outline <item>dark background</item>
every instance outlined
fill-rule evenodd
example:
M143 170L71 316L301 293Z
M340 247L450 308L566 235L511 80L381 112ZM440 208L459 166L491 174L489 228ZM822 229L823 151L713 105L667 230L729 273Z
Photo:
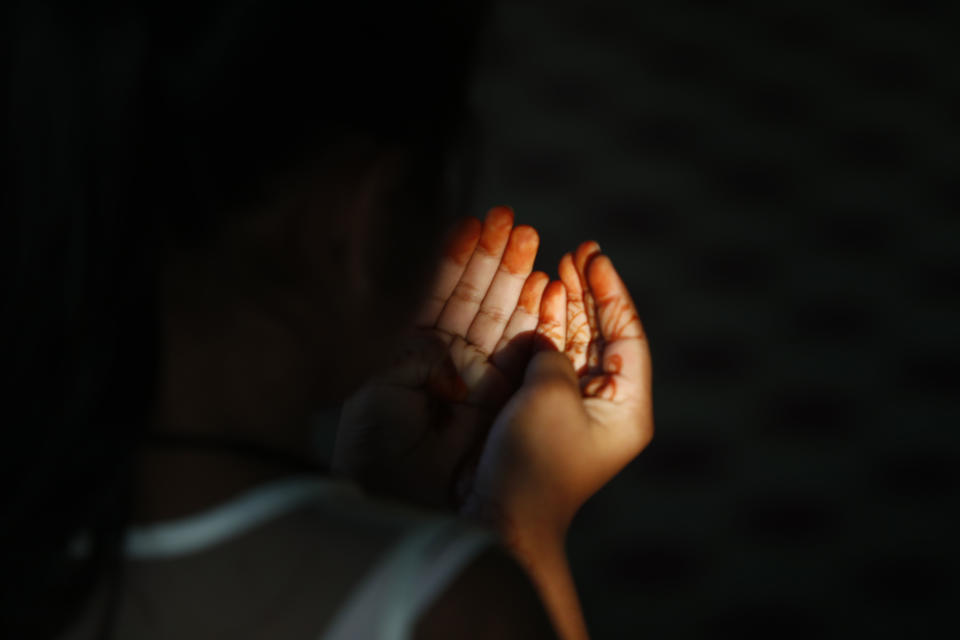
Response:
M950 525L960 473L956 395L960 354L955 336L960 317L956 296L960 274L956 126L960 104L953 61L958 11L929 3L768 2L759 4L603 1L573 4L542 1L502 2L496 13L475 100L485 139L476 215L492 204L507 204L543 234L539 267L554 275L560 255L591 237L613 258L633 293L650 337L654 359L656 432L652 446L581 510L568 545L589 625L596 638L739 637L960 637L949 614L958 596L957 528Z

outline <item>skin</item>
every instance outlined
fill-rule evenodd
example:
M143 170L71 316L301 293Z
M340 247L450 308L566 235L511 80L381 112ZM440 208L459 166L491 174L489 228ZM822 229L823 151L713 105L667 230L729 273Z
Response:
M376 236L381 220L390 215L376 196L402 178L403 155L385 153L360 139L335 150L331 164L320 166L304 183L282 184L268 209L239 212L208 247L167 250L160 281L161 341L153 429L178 433L223 436L255 442L305 458L313 451L313 417L315 410L336 405L361 385L413 324L416 307L435 263L441 230L416 215L405 221L415 242L395 247ZM218 503L261 482L290 471L222 454L145 448L139 452L134 521L141 523L183 516ZM376 281L374 258L384 251L397 251L408 268L388 283Z
M334 456L334 471L353 478L371 490L429 506L455 508L462 500L466 478L495 415L520 382L538 323L540 301L550 278L544 273L531 271L539 245L539 234L529 225L513 226L514 214L508 207L491 208L482 223L473 217L462 220L446 242L431 291L419 311L415 330L404 338L392 365L379 373L344 403Z
M532 269L539 242L535 229L515 224L511 209L494 207L483 220L464 220L450 233L433 271L433 283L425 293L419 283L433 258L434 228L412 233L419 242L398 248L411 264L406 282L377 283L372 263L381 246L370 240L382 212L374 195L393 173L378 158L361 154L347 165L349 180L336 174L321 192L344 186L335 198L308 204L341 209L325 217L276 210L250 216L230 229L215 247L192 253L171 253L163 274L163 336L155 429L237 436L303 455L311 450L311 412L347 397L337 439L333 470L417 503L455 508L466 517L494 527L530 575L561 638L587 637L564 549L567 528L578 508L648 444L653 430L649 349L632 300L610 261L594 243L585 243L559 263L560 281ZM214 454L145 450L140 457L135 522L176 517L212 506L245 489L290 471ZM250 256L292 261L277 270L299 275L290 284L263 283L248 274L264 272ZM288 238L295 238L300 249L289 252Z
M425 339L395 363L396 376L367 386L368 394L350 399L338 436L341 469L360 478L382 478L379 490L432 505L449 498L448 483L457 482L453 503L463 515L495 528L532 578L562 638L588 637L564 547L569 524L582 504L646 447L653 435L651 360L647 340L633 301L610 260L593 240L582 244L558 264L561 280L550 282L546 274L528 272L535 256L524 257L519 274L510 248L526 245L505 234L506 213L493 209L479 231L475 222L465 221L450 242L433 291L418 318ZM356 442L389 441L402 433L412 445L398 456L349 457L350 451L364 449ZM484 375L463 375L478 366L488 375L513 383L506 396L485 394ZM430 397L453 410L432 427L427 408ZM511 340L523 335L523 350L504 357ZM509 308L502 300L515 300L509 321L505 321ZM457 458L469 461L458 475Z
M609 258L599 253L596 243L589 242L577 250L590 258L575 262L581 295L550 283L541 305L541 323L536 330L549 338L538 343L537 351L529 364L523 384L497 417L480 463L481 473L473 500L490 502L511 519L533 519L532 512L550 529L564 530L579 507L648 444L653 434L652 393L652 371L648 344L632 299ZM584 300L591 301L595 323L587 323L589 334L567 324L567 319L587 314L580 310ZM599 357L595 367L583 360L594 344ZM555 494L556 500L543 502L543 492ZM531 486L529 497L515 488ZM523 464L515 464L510 456L519 456ZM492 442L502 438L502 445Z
M542 298L535 353L527 366L522 385L497 415L481 454L473 484L461 513L497 528L537 586L558 631L565 638L588 637L563 545L571 520L582 505L646 447L653 435L652 372L649 348L634 303L608 256L602 255L596 242L585 242L573 254L564 256L559 266L562 281L549 284Z

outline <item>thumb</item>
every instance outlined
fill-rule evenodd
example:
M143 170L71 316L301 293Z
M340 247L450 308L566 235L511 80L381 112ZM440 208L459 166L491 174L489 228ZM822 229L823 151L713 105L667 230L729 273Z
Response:
M551 350L543 350L535 353L528 365L525 373L523 386L538 386L548 384L555 384L568 387L579 396L580 392L578 378L576 373L568 357L559 351Z

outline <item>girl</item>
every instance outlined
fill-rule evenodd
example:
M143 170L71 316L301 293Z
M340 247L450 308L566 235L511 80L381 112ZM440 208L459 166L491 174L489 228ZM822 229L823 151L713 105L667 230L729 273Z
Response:
M3 637L234 638L470 638L587 637L564 551L565 532L578 507L646 446L652 434L649 351L633 304L610 260L590 241L562 259L558 282L532 269L539 237L504 207L452 226L446 212L463 210L471 157L464 96L484 7L435 8L354 3L336 8L278 1L199 3L177 12L166 3L72 3L51 0L11 3L3 22L8 26L4 278L5 409L2 631ZM333 469L322 469L312 452L316 428L338 429ZM344 403L339 425L318 424L319 410Z

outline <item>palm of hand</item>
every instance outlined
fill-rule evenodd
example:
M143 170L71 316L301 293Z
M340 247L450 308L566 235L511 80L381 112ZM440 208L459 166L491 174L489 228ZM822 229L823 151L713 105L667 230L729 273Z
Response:
M464 512L507 523L507 529L516 529L522 519L537 522L536 526L563 529L581 505L645 447L652 437L653 427L650 354L644 332L631 297L608 257L602 255L596 242L584 242L575 253L565 255L559 265L561 281L550 283L543 295L537 333L543 337L536 350L562 353L565 357L547 353L531 362L522 387L497 416L476 470Z
M477 456L494 417L519 384L537 326L541 299L549 278L542 272L531 273L539 242L536 231L528 226L513 227L513 214L508 208L492 208L482 225L476 218L464 219L448 243L430 296L419 313L416 331L404 341L392 365L365 385L344 404L333 460L334 470L352 477L373 491L431 506L455 506L459 502L457 481Z
M584 242L575 253L564 255L559 264L559 274L566 290L564 326L556 335L564 335L563 341L554 341L556 348L564 352L573 365L583 397L584 409L591 423L608 423L615 414L614 422L642 421L649 416L642 415L649 411L651 373L649 349L637 311L628 291L608 258L600 254L600 247L594 242Z

